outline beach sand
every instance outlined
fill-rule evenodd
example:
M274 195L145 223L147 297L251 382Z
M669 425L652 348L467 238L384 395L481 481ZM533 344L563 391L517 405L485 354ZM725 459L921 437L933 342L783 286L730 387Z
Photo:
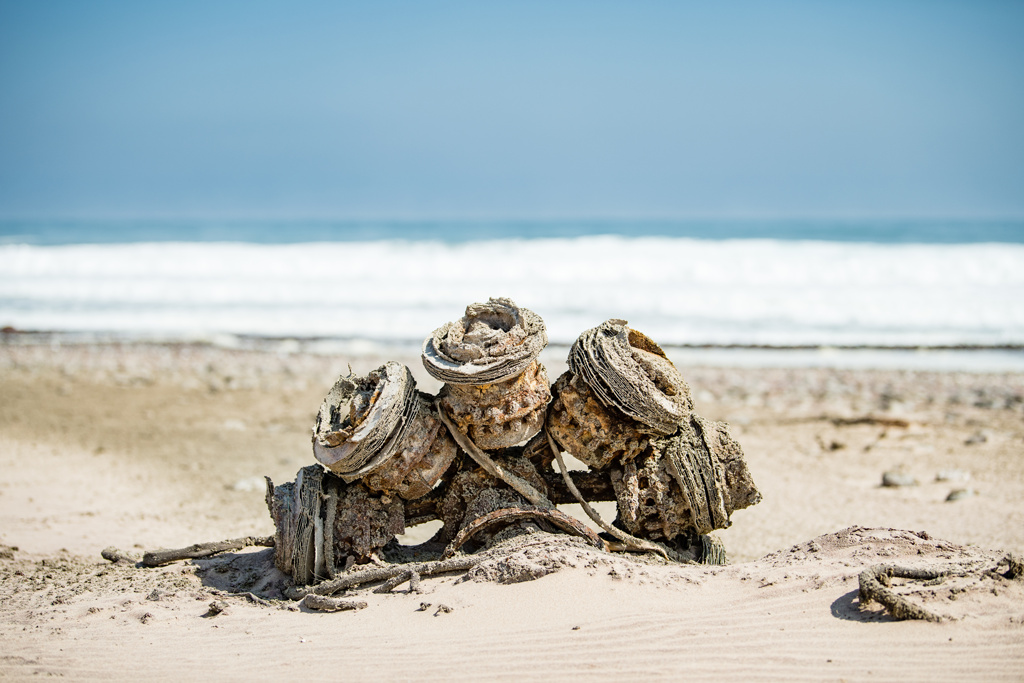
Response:
M1008 552L1024 554L1024 376L921 372L679 367L691 385L698 414L730 423L765 500L733 515L733 527L720 533L730 556L729 567L675 566L589 550L561 552L562 562L544 562L544 540L520 559L545 576L519 583L461 580L458 574L423 578L421 594L359 592L366 610L326 614L224 593L230 587L258 591L273 551L259 548L153 570L110 564L99 557L107 545L137 551L273 532L263 498L263 474L282 484L312 460L309 433L319 403L340 371L372 369L385 359L242 351L199 345L5 345L0 356L0 677L59 675L69 679L166 680L197 676L233 680L287 676L308 680L716 679L723 680L1024 680L1024 581L966 578L916 590L915 601L951 618L938 623L896 620L857 599L858 573L873 565L992 567ZM879 485L886 470L915 477L919 485L893 488ZM403 358L425 391L437 390L415 357ZM553 381L566 366L548 351L542 358ZM947 503L954 489L969 489L976 494ZM418 527L406 535L412 543L430 533ZM208 611L215 600L228 606L220 615Z

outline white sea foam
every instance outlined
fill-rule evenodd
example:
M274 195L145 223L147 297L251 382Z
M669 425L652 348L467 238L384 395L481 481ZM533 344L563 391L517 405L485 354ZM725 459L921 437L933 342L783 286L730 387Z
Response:
M237 243L167 243L51 246L0 245L0 323L21 329L106 331L184 336L220 333L354 338L400 342L421 339L437 326L460 316L466 304L493 296L508 296L544 317L553 343L570 343L583 330L617 316L664 344L885 345L1021 344L1024 337L1024 244L919 245L749 240L712 241L672 238L587 237L572 239L486 241L455 244L398 241L273 245Z

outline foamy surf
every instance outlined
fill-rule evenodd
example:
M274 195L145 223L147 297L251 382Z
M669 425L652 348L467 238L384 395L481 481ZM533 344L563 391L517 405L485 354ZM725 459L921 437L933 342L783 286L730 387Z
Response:
M1024 244L885 244L766 240L700 240L681 238L599 236L568 239L501 240L458 243L403 241L285 244L213 243L160 243L46 246L0 245L0 325L21 329L118 333L143 336L202 337L219 334L371 340L384 343L416 343L441 322L459 317L467 303L507 295L544 317L553 344L570 344L579 332L614 316L624 319L666 345L895 346L1016 345L1024 340Z

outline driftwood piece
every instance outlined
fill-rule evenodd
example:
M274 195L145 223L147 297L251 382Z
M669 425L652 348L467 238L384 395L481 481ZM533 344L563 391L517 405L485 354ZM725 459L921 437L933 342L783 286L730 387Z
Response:
M405 530L403 501L399 497L373 493L361 482L347 484L339 477L324 470L319 464L300 469L295 481L276 487L268 480L267 502L275 525L275 565L283 572L291 575L298 586L310 584L322 579L331 578L350 562L365 562Z
M336 561L335 554L335 523L339 499L339 486L331 485L331 481L323 482L324 510L323 535L324 573L328 579L334 577Z
M347 611L364 609L369 605L364 601L356 601L344 600L310 593L304 596L301 604L310 609L321 611Z
M409 569L400 574L396 575L374 590L373 593L378 594L384 594L392 592L398 586L407 581L410 583L409 593L419 593L420 573L414 569Z
M922 569L883 564L874 566L862 572L859 576L859 600L863 604L875 601L885 607L892 617L898 620L916 619L934 622L942 621L943 617L915 605L889 588L891 577L928 580L963 574L948 570Z
M312 583L317 576L324 576L323 563L323 530L320 515L320 504L322 496L323 470L320 466L311 466L301 469L296 480L296 512L295 533L292 552L292 576L297 585Z
M831 418L830 421L837 426L850 426L867 424L868 425L877 425L903 428L907 428L910 424L908 420L897 418L892 418L872 416L862 416L854 418Z
M270 479L266 477L267 485L266 502L275 526L274 546L275 550L275 564L282 572L292 575L298 585L309 583L317 576L321 577L325 575L324 533L321 509L325 479L323 466L311 465L298 470L295 481L275 487Z
M456 551L474 535L484 529L495 524L528 518L542 519L567 532L581 537L587 540L596 547L604 549L604 543L596 533L578 520L554 508L549 509L503 508L477 518L461 530L445 551L443 557L447 558L452 556Z
M101 557L113 563L128 563L135 564L139 559L137 554L124 551L112 546L111 546L101 550Z
M161 549L147 552L143 555L142 564L148 567L156 567L180 560L204 558L223 552L231 551L253 546L274 547L274 537L246 537L216 542L194 544L185 548L177 549ZM103 550L103 558L116 562L107 556L107 550Z
M637 538L604 522L600 516L583 497L569 476L560 450L549 433L548 434L551 448L554 452L565 483L590 518L608 533L619 539L630 550L654 552L667 559L668 555L664 549L649 541Z
M456 441L482 468L494 477L503 481L534 505L544 508L553 508L554 506L546 496L525 480L502 467L476 446L468 436L458 430L448 417L444 413L443 409L437 412Z
M314 587L312 592L318 595L332 595L347 588L364 584L387 580L414 570L421 576L425 576L457 571L464 571L471 568L486 559L486 554L453 557L448 559L409 566L408 564L377 567L342 575L330 581L324 582Z

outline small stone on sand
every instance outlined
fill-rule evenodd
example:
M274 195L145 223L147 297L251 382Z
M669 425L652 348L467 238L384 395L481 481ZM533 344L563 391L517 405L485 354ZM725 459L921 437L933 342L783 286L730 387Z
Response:
M972 497L977 495L976 491L970 488L962 488L960 489L956 489L950 492L946 498L946 502L954 502L963 499Z
M913 476L900 471L888 471L883 474L882 479L882 486L887 487L895 487L914 486L918 485L918 481Z

